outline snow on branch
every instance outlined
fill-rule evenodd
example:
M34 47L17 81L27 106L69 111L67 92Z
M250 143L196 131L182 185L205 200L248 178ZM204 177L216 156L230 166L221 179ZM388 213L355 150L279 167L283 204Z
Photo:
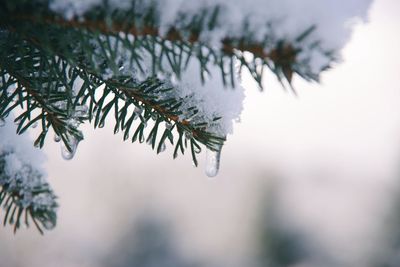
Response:
M42 234L42 227L46 229L52 229L56 224L56 210L57 208L56 197L46 180L46 177L41 165L44 159L42 153L33 147L28 137L24 135L15 140L15 128L11 120L6 120L0 128L0 205L3 211L0 211L3 215L3 225L12 224L15 231L23 225L29 226L30 223L34 224Z
M202 144L207 150L207 175L217 175L222 146L233 129L233 125L240 117L244 95L240 77L243 70L247 70L262 90L264 73L270 70L284 86L292 87L293 76L297 75L308 81L319 81L320 74L340 59L340 51L349 39L355 20L365 20L371 0L199 0L193 1L175 0L9 0L4 2L0 12L0 123L11 113L15 114L16 132L22 134L37 123L41 131L34 144L41 149L50 130L55 133L55 141L60 141L64 159L72 159L83 134L78 128L82 123L89 122L96 128L104 127L111 116L114 120L114 133L122 133L124 140L147 142L158 153L165 151L167 142L173 146L173 158L189 149L195 166ZM21 153L15 140L6 143L2 133L0 142L1 188L0 200L6 210L6 222L14 223L25 209L45 227L55 224L55 198L38 167ZM40 196L44 203L41 207L36 200Z

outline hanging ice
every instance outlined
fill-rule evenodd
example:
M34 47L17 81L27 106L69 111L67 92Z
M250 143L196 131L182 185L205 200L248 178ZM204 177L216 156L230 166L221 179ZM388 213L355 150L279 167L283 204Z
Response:
M79 142L76 138L72 137L71 137L68 144L70 146L71 150L70 152L67 147L64 143L65 142L61 142L61 151L62 157L66 160L71 160L74 156Z
M205 172L208 177L214 177L218 174L220 162L221 149L220 149L217 151L209 150L211 149L207 148L206 153L206 163Z
M47 230L51 230L55 228L56 224L53 222L49 220L46 220L42 221L42 223L43 227Z
M59 135L55 134L54 137L54 141L56 142L60 142L61 141L61 137Z
M165 151L166 149L166 144L164 143L162 143L160 147L158 152L160 153Z

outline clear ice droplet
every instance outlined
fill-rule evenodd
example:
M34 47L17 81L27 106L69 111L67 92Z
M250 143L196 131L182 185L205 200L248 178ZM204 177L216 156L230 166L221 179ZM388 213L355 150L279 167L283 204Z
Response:
M46 220L42 221L42 223L43 227L47 230L51 230L55 228L55 223L49 220Z
M172 85L175 86L179 85L178 84L178 78L174 72L173 74L171 74L170 80Z
M210 75L208 71L207 70L203 70L202 72L202 76L204 80L204 82L208 82L210 79Z
M72 137L71 139L70 137L69 145L72 150L73 151L69 151L64 142L61 142L61 151L62 157L66 160L71 160L74 156L78 145L78 141L77 139Z
M143 108L137 106L134 108L134 112L137 116L141 115L142 111L143 113Z
M54 137L54 141L56 142L60 142L61 141L61 137L59 135L55 134Z
M38 122L34 122L31 126L32 128L36 128L38 126Z
M189 140L193 138L193 136L192 132L185 132L185 137L188 141Z
M165 151L166 149L166 144L164 143L162 143L159 150L160 153Z
M220 162L221 149L220 149L217 151L209 150L211 149L207 148L206 153L206 163L205 172L208 177L214 177L218 174Z
M170 122L166 122L165 127L167 128L165 129L171 130L173 126Z

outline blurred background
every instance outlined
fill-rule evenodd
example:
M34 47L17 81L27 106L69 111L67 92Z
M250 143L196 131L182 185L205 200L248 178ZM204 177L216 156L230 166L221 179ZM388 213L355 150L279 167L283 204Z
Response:
M400 34L400 0L375 0L370 9L368 22L364 24L356 22L352 39L343 52L343 62L322 75L322 84L310 84L298 79L293 80L299 97L284 91L272 75L265 77L265 91L261 93L245 73L243 80L246 96L241 122L237 123L222 152L220 174L212 180L204 175L204 160L198 168L193 168L188 155L172 160L171 147L159 156L147 145L124 143L121 135L112 135L111 124L95 131L88 125L82 127L86 139L80 143L77 154L72 161L62 160L59 144L48 141L45 147L49 179L59 197L58 226L41 237L35 229L21 230L14 236L11 228L0 228L0 267L38 266L81 267L107 266L126 267L318 267L400 267Z

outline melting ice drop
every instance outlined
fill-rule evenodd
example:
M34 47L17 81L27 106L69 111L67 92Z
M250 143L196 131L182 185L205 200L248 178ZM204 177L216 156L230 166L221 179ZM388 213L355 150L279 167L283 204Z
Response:
M214 177L218 174L220 162L221 149L217 151L214 151L207 148L206 153L206 170L205 168L206 175L210 177Z

